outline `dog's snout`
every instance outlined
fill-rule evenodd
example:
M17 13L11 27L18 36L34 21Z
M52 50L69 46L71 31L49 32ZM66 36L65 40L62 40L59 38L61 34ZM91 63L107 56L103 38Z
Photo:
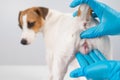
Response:
M27 40L26 39L22 39L21 42L21 44L26 45L27 45Z

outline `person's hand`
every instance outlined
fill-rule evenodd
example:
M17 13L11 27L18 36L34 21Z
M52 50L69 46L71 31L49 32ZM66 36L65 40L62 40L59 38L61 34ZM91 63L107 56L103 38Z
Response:
M83 77L83 76L87 78L89 80L89 79L92 80L120 80L120 61L114 61L106 60L104 56L97 50L95 50L91 51L88 55L84 55L80 53L78 53L77 52L76 57L78 61L81 66L81 68L76 69L70 73L70 77L75 78L79 77Z
M120 13L116 11L108 6L102 3L98 2L98 0L73 0L73 1L70 5L70 7L74 8L75 7L81 4L85 4L84 3L89 5L93 10L96 14L100 20L100 24L85 31L81 33L80 37L83 38L92 38L108 35L116 35L120 34Z

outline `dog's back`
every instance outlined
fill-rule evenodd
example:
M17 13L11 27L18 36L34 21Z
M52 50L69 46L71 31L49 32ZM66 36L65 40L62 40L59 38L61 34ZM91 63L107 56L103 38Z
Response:
M112 56L110 46L110 41L108 36L98 37L100 38L88 39L80 39L79 35L80 35L81 32L84 31L89 28L96 26L96 25L100 23L95 19L92 17L92 12L89 6L85 4L84 4L80 6L78 12L77 18L78 18L76 22L78 22L78 24L80 28L80 32L79 32L75 35L79 36L76 38L77 41L76 42L78 41L79 42L75 44L77 45L76 49L78 49L75 51L80 51L82 53L86 55L87 54L93 49L97 49L104 54L104 56L108 59L112 59ZM79 65L78 64L77 60L73 60L72 64L70 65L73 66L73 65L75 66L70 68L73 68L69 70L71 70L75 69L75 67L77 68L81 66ZM80 78L80 80L85 80L85 78ZM69 75L70 71L68 71L68 73Z

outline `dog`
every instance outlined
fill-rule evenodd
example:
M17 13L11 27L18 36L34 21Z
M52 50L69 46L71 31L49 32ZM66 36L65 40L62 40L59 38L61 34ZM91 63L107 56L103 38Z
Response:
M108 37L106 36L93 39L80 39L80 33L85 30L98 24L98 21L91 16L91 11L90 7L84 4L82 5L81 5L78 11L78 16L74 17L73 18L72 14L63 13L56 10L51 9L43 7L35 7L29 8L23 11L20 11L18 21L19 21L19 25L22 30L21 40L21 44L26 45L31 44L34 40L37 34L40 32L43 34L44 39L46 48L47 56L46 55L47 62L49 69L50 74L49 77L50 80L63 80L67 71L69 65L75 60L75 56L76 52L83 52L81 53L85 54L89 53L92 49L97 49L101 51L108 59L111 59L110 48L110 42ZM74 69L79 67L77 66L78 67L74 67ZM81 79L79 80L83 80L85 79ZM76 61L75 63L77 63Z

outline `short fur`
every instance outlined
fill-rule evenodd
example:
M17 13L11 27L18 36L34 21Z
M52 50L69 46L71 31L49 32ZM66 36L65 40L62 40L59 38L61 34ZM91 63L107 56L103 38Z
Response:
M109 38L105 36L105 37L96 38L96 39L81 40L79 36L82 31L86 30L86 29L96 25L98 22L94 19L92 18L90 13L91 13L89 9L91 9L86 5L84 4L80 6L80 11L78 15L80 16L76 17L72 17L72 15L59 12L55 10L45 8L35 7L27 9L28 10L21 11L19 20L19 24L21 25L23 31L22 36L21 38L25 40L26 40L26 44L28 44L32 43L32 40L29 39L35 38L34 36L32 37L31 36L38 33L39 31L42 32L45 42L46 46L47 58L47 62L49 67L50 75L50 80L63 80L66 73L69 65L75 58L75 53L79 51L85 53L83 54L87 54L91 49L98 49L109 59L111 58L111 54L109 53L110 49L110 45ZM24 25L28 23L29 22L35 22L35 24L29 29L27 24L26 26ZM74 67L74 69L80 67L78 66L76 67ZM28 33L31 32L31 35ZM83 80L85 79L80 79ZM30 36L31 38L29 38ZM77 63L76 61L75 63Z

